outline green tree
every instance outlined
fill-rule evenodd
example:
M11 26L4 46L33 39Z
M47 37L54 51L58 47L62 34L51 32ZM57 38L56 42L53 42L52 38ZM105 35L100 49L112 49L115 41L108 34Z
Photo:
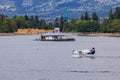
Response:
M59 23L59 19L57 17L54 22L55 22L54 25L55 23L55 27L60 27Z
M84 15L82 14L80 18L82 20L84 20Z
M26 27L25 23L26 21L24 16L20 16L15 19L17 21L17 25L19 29L24 28Z
M98 21L99 19L96 13L94 12L92 15L92 20L94 21Z
M114 15L112 11L112 8L109 12L109 19L113 20L114 19Z
M24 16L26 21L29 20L28 16L26 15Z
M10 20L9 19L5 19L3 23L3 29L2 27L3 32L7 33L12 32L13 32L11 26Z
M12 19L9 19L9 23L11 24L9 26L11 29L10 28L11 32L16 32L18 28L17 26L17 22L14 18L10 18Z
M33 20L33 28L38 28L39 20L39 16L38 18L37 14Z
M107 27L109 23L109 20L108 19L104 19L100 26L100 32L105 32L103 33L107 32Z
M64 31L63 30L65 20L63 16L61 16L60 19L60 32Z
M41 19L40 22L41 28L44 29L48 29L47 26L46 21L43 19Z
M116 19L120 19L120 7L116 7L116 8L114 15L115 20Z
M48 24L48 29L54 29L55 27L53 23L51 22L49 23Z
M84 20L90 20L90 18L88 12L86 11L84 15Z
M77 32L98 32L99 28L99 23L95 21L85 20L84 21L80 21L78 27L77 28Z

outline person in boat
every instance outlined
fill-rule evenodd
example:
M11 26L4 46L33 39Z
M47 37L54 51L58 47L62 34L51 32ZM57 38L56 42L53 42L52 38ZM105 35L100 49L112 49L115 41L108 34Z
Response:
M88 54L95 54L95 48L93 47Z

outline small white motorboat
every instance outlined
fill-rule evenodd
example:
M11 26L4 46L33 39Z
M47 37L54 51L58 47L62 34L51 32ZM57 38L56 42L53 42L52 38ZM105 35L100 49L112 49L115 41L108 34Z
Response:
M94 51L93 51L89 49L86 49L82 50L73 50L72 57L78 57L76 58L82 57L93 56L94 53L95 55L95 48L94 50Z

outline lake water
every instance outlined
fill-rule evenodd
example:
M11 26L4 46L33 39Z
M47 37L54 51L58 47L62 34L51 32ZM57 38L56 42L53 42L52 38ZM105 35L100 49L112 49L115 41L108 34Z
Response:
M84 36L74 36L76 40L77 41L65 42L61 42L33 41L34 38L38 37L38 35L22 35L20 36L0 36L0 79L3 80L120 80L120 37L106 37L100 36L96 37ZM96 49L96 53L93 57L73 58L72 57L72 50L75 49L90 49L93 47L97 48Z

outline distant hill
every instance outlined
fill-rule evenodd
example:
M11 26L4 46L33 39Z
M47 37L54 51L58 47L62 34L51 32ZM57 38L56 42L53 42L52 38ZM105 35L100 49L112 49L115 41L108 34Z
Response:
M104 18L102 17L107 17L110 9L114 9L113 10L118 6L120 5L120 0L0 0L0 13L1 13L5 14L9 16L22 15L26 15L24 14L31 15L37 15L41 18L52 19L58 17L60 17L62 15L67 16L69 19L73 17L78 18L79 18L81 14L82 14L86 11L88 11L90 15L94 12L96 12L97 13L99 17Z

